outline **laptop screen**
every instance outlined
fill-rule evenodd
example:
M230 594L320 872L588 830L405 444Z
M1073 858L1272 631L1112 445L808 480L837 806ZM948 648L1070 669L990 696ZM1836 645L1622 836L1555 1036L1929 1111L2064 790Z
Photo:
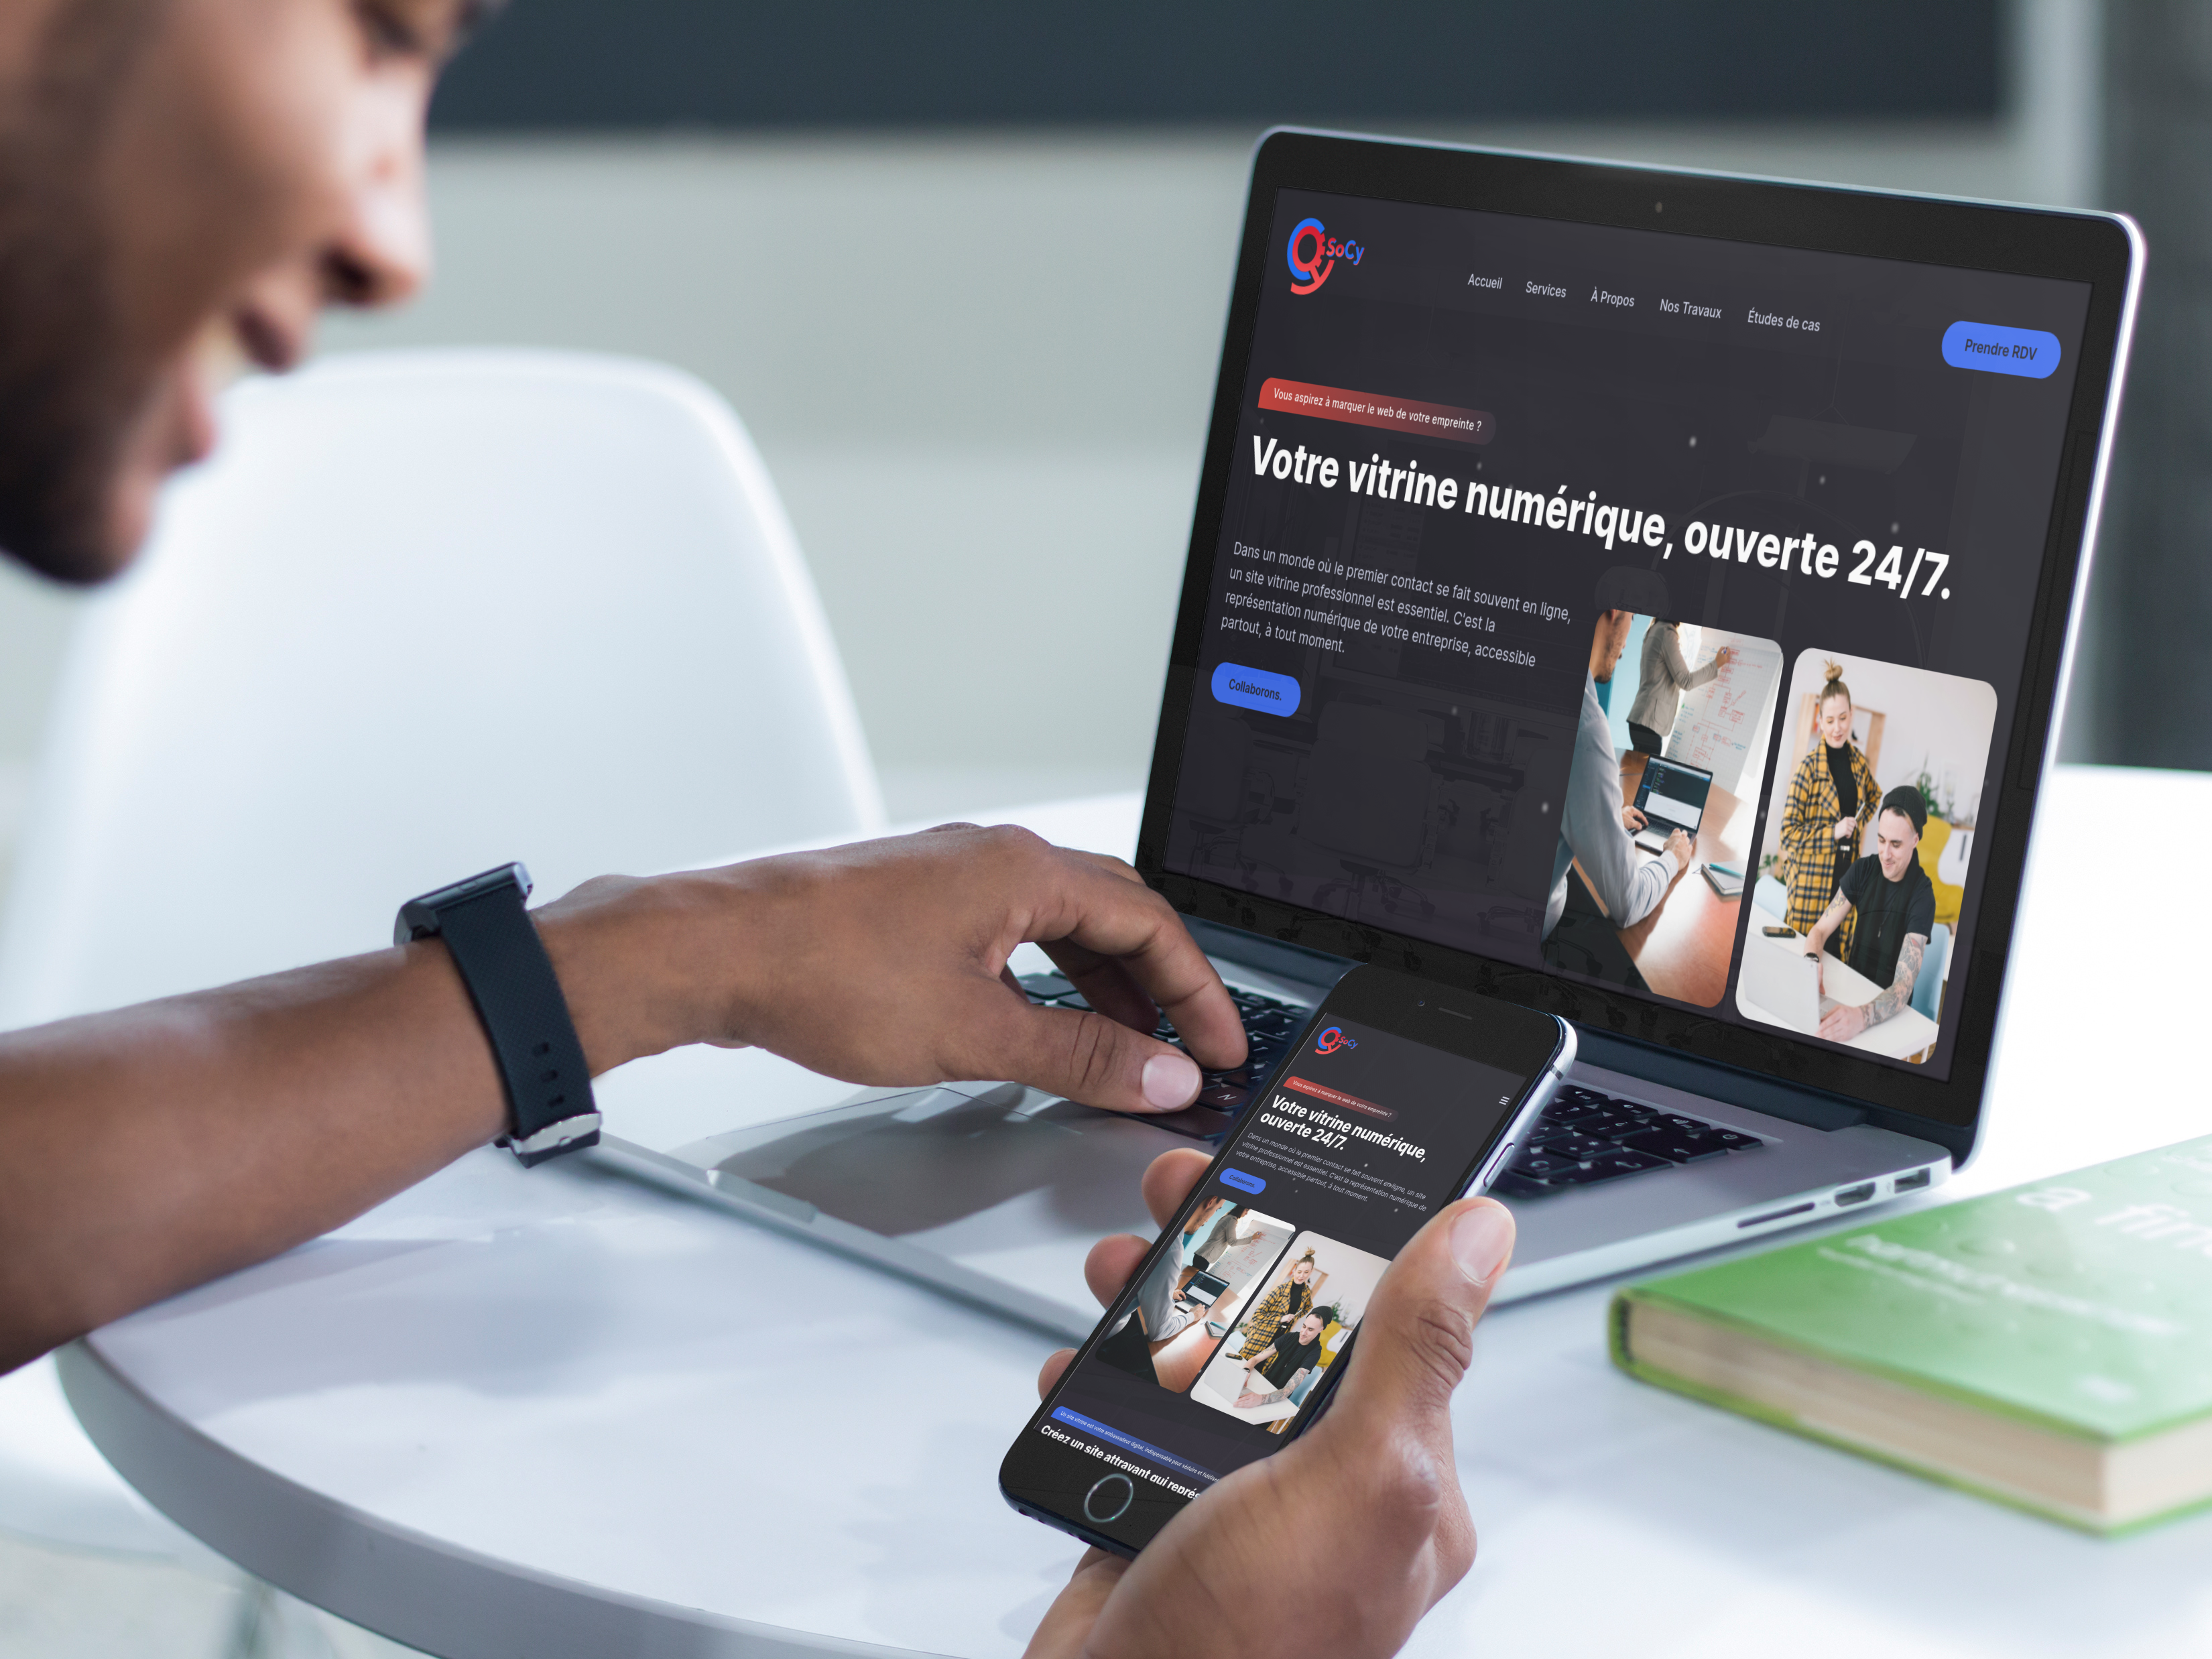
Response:
M1652 757L1643 761L1641 777L1636 790L1636 805L1653 827L1673 826L1692 831L1698 827L1712 780L1711 773Z
M1347 954L1382 939L1432 945L1608 994L1561 1012L1643 1004L1940 1079L1948 1076L1996 817L2027 808L1997 787L2021 697L2092 290L2087 282L1286 188L1273 190L1255 308L1240 287L1235 428L1221 477L1225 380L1176 649L1189 691L1167 710L1143 857L1158 869L1274 907L1252 927ZM1863 1026L1808 1037L1740 987L1741 951L1771 927L1824 947L1830 994L1865 1011ZM1655 781L1648 810L1691 831L1689 860L1631 853L1638 768ZM1695 875L1706 864L1742 874L1740 897ZM1645 1018L1656 1041L1692 1026Z

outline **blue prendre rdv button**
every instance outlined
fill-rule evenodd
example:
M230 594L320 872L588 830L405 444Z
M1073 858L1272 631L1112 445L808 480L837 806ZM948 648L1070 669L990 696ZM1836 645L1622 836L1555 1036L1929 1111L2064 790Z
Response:
M1267 1184L1264 1179L1237 1169L1231 1168L1222 1170L1220 1180L1224 1184L1253 1194L1260 1194Z
M2001 326L1960 320L1951 325L1943 336L1942 354L1945 362L1958 368L2039 379L2050 376L2059 365L2063 349L2056 335L2042 331Z
M1212 693L1216 702L1286 717L1294 713L1301 702L1301 685L1294 677L1224 662L1216 668L1211 680Z

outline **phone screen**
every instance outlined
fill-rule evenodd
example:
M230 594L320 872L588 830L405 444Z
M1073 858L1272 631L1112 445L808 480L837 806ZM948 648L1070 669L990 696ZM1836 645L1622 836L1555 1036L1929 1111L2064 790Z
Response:
M1005 1459L1000 1486L1017 1509L1122 1553L1134 1552L1214 1480L1285 1445L1322 1407L1385 1267L1419 1227L1499 1158L1508 1129L1540 1104L1565 1044L1565 1028L1551 1018L1364 967L1342 981L1261 1091L1212 1165Z

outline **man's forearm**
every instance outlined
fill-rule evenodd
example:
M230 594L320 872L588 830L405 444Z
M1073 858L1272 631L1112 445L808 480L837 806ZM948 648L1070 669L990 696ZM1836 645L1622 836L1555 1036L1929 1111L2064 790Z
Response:
M1230 1067L1246 1054L1236 1007L1175 913L1123 863L1050 847L1025 830L961 828L651 879L601 878L533 912L592 1074L686 1043L758 1044L822 1073L872 1085L1004 1077L1118 1111L1172 1111L1197 1094L1200 1064ZM108 1320L326 1231L504 1131L508 1110L489 1043L444 945L430 940L185 997L0 1036L0 1371ZM1009 953L1033 940L1083 989L1091 1011L1035 1008L1006 977ZM1148 1034L1165 1012L1192 1050L1182 1054Z
M1924 956L1925 939L1920 934L1908 934L1902 943L1894 981L1865 1006L1866 1022L1870 1026L1889 1019L1909 1006Z
M508 1109L486 1036L445 946L433 940L0 1036L0 1371L146 1304L292 1247L349 1219L505 1132ZM668 984L690 971L679 943L702 930L683 923L717 896L700 878L594 884L536 916L593 1073L692 1036L675 1013L688 1005Z
M459 979L441 945L392 951L0 1036L0 1370L6 1370L121 1314L317 1236L501 1133L507 1109L494 1061Z

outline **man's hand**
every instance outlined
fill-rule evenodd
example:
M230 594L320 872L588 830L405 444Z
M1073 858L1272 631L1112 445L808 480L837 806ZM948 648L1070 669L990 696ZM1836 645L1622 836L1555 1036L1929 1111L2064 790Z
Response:
M1163 1009L1200 1064L1228 1067L1246 1053L1237 1009L1179 918L1121 861L1053 848L1021 830L958 828L652 880L603 878L533 913L593 1073L686 1043L760 1044L826 1073L870 1085L1018 1080L1109 1109L1157 1112L1186 1105L1201 1084L1193 1059L1150 1036ZM445 945L430 939L145 1006L0 1036L0 1132L17 1157L0 1168L0 1372L126 1312L323 1233L501 1133L508 1113L489 1045ZM1097 1012L1032 1007L1006 970L1010 951L1037 940Z
M1377 1285L1329 1414L1282 1449L1226 1477L1189 1505L1133 1563L1091 1550L1031 1638L1029 1652L1037 1659L1057 1656L1292 1659L1309 1654L1341 1659L1396 1652L1421 1616L1466 1573L1476 1541L1455 1467L1448 1407L1471 1358L1473 1331L1512 1251L1512 1217L1495 1200L1472 1198L1446 1208L1408 1243ZM1166 1152L1146 1174L1145 1196L1162 1225L1208 1165L1202 1152ZM1103 1302L1116 1295L1146 1252L1145 1241L1125 1236L1103 1241L1091 1252L1085 1275ZM1048 1389L1071 1357L1066 1350L1047 1361L1039 1386Z
M1867 1011L1863 1007L1839 1004L1821 1020L1817 1034L1823 1038L1838 1042L1847 1042L1866 1030L1869 1024Z
M590 883L537 914L594 1071L690 1042L764 1047L818 1072L863 1085L920 1085L957 1079L1013 1079L1111 1110L1161 1111L1186 1106L1200 1089L1199 1065L1150 1034L1163 1011L1200 1063L1227 1068L1246 1054L1240 1018L1218 976L1174 911L1120 860L1055 848L1020 829L953 825L921 834L645 881L611 877ZM1007 969L1008 955L1023 941L1038 942L1096 1012L1032 1006Z
M1665 844L1665 850L1674 857L1677 876L1691 868L1694 855L1694 844L1687 834L1679 828L1669 833Z
M1644 830L1649 823L1646 815L1632 805L1624 805L1621 815L1624 828L1632 835Z

